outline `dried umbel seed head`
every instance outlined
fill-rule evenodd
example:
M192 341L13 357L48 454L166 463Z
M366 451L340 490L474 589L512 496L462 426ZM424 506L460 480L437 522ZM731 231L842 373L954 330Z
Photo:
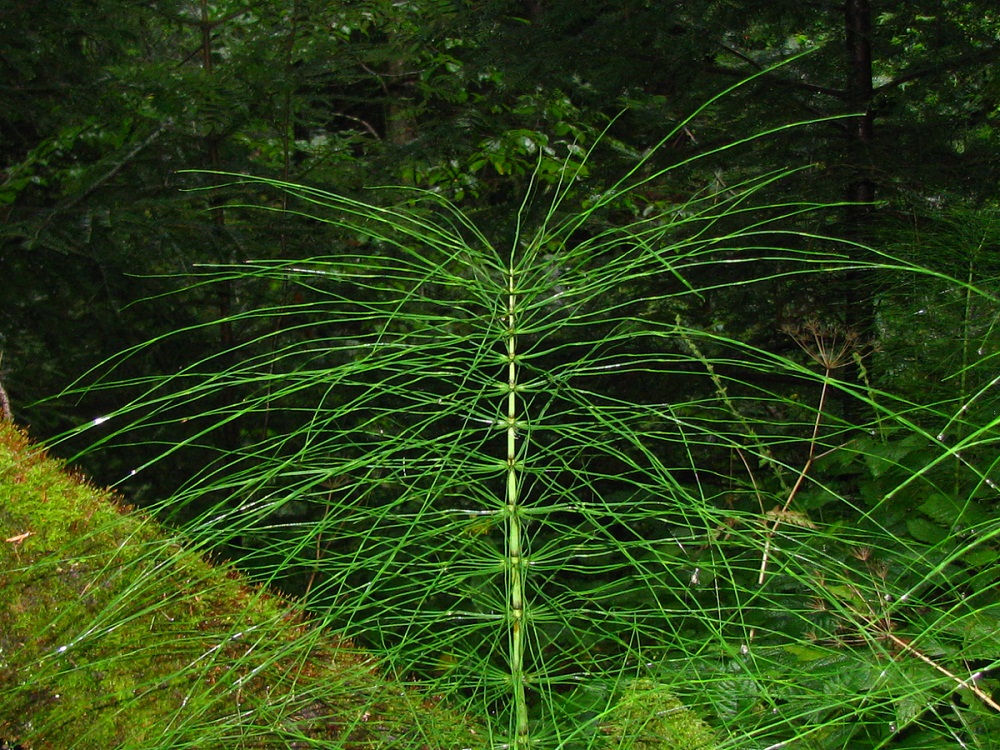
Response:
M819 597L813 597L809 602L809 607L811 610L820 612L828 610L828 605L827 601Z
M873 574L882 580L886 580L889 572L889 565L887 561L881 560L880 561L874 562L869 566Z
M836 324L824 323L814 320L809 320L800 324L782 326L783 332L790 336L808 356L828 371L840 368L850 363L863 347L860 336L856 331Z

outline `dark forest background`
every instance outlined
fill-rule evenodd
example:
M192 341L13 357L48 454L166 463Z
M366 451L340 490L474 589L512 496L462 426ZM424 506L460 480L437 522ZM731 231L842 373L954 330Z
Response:
M0 90L0 248L3 276L0 322L3 376L19 418L49 437L112 408L96 394L79 403L51 398L111 355L162 333L230 314L251 303L237 283L180 298L157 296L191 282L201 264L309 256L329 250L330 236L279 216L240 217L212 208L234 198L184 191L213 181L181 170L223 170L303 182L350 194L384 183L436 190L502 234L534 170L549 180L606 132L576 190L598 195L677 124L720 90L785 58L795 60L711 105L657 154L655 167L687 159L758 132L803 119L842 117L770 136L647 185L622 212L668 211L694 196L779 168L815 165L781 187L799 201L861 202L827 214L822 231L862 242L889 243L950 270L966 269L977 278L992 276L997 152L997 12L986 2L707 3L605 2L384 2L126 3L122 2L14 2L0 12L3 84ZM934 369L955 352L956 323L914 299L903 328L878 317L879 290L861 273L828 283L791 285L765 296L720 290L700 322L750 332L768 345L789 347L780 327L809 317L843 324L866 338L925 344L920 354L884 355L871 369L875 378L907 381L915 389L937 388ZM173 371L213 349L228 350L253 334L228 323L183 351L163 352L159 361L135 361L136 374ZM296 303L277 289L268 304Z

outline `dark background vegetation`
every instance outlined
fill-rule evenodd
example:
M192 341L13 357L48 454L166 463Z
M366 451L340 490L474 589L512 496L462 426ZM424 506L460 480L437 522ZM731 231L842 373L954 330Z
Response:
M647 185L620 214L667 211L706 191L723 191L748 176L790 166L816 165L781 188L802 201L875 201L871 206L847 206L801 228L869 242L892 242L951 271L967 267L975 278L991 277L997 157L997 23L989 2L704 3L600 2L387 2L123 3L93 2L18 2L0 11L3 79L0 128L3 294L0 310L4 380L20 418L41 435L52 435L108 411L120 394L59 401L51 397L111 355L158 334L231 314L256 303L296 304L287 290L225 286L180 297L156 296L189 283L199 264L312 256L352 242L277 215L245 217L223 210L205 213L226 199L186 190L212 181L180 170L215 169L300 181L348 193L383 184L408 184L442 192L501 238L534 168L550 178L607 129L603 143L589 159L579 193L597 194L698 106L730 84L782 59L815 50L710 106L656 156L658 162L678 161L794 120L847 116L765 138ZM893 339L903 332L877 313L886 280L858 274L816 284L804 283L763 293L720 290L701 313L700 323L788 347L781 326L815 318L846 326L865 339ZM253 339L255 333L227 323L207 338L129 365L138 373L161 373ZM911 339L946 348L953 320L931 314L906 319ZM903 354L873 360L872 377L922 380ZM94 473L110 481L116 470L92 465ZM943 352L928 356L921 367L932 371ZM238 443L240 426L216 437ZM892 313L917 316L923 302ZM947 254L927 248L950 243Z

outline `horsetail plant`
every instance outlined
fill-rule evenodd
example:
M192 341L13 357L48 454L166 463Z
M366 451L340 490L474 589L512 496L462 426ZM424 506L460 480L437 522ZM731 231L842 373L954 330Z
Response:
M512 261L508 269L507 328L505 332L507 368L506 421L506 501L505 514L508 531L507 538L507 554L509 570L510 670L515 710L515 748L526 748L530 746L528 710L525 686L525 658L526 640L525 636L527 560L523 544L523 534L518 475L518 454L517 443L519 427L518 400L517 341L518 301L516 282L516 270Z
M758 290L764 308L784 285L835 278L860 268L931 279L994 301L980 288L869 248L860 261L857 247L806 229L830 207L807 201L763 199L796 169L764 174L674 203L655 200L650 187L753 140L748 139L663 167L654 148L619 177L591 190L571 168L552 181L533 181L513 219L478 221L438 193L385 189L380 203L283 181L232 174L221 190L229 217L272 210L281 222L322 233L331 250L308 257L255 259L205 270L199 282L239 284L246 306L228 319L243 342L224 358L206 357L143 385L147 390L107 420L98 447L175 429L160 459L195 454L201 463L164 506L200 544L226 552L255 577L302 596L319 623L369 648L389 676L416 685L486 725L488 748L604 749L887 748L902 731L933 748L998 728L981 687L971 708L951 696L976 682L969 670L1000 646L987 574L1000 524L978 510L991 471L982 451L995 441L990 427L969 425L962 447L965 499L941 498L935 472L954 452L933 437L961 411L842 381L711 320L712 305L735 290ZM851 398L866 402L881 428L845 424L834 402ZM969 599L947 600L940 591L961 566L982 577ZM229 423L239 426L240 445L213 449L211 436ZM898 625L891 638L872 637L871 611ZM769 507L787 511L794 494L797 523L778 523ZM905 501L923 509L922 525L900 507Z

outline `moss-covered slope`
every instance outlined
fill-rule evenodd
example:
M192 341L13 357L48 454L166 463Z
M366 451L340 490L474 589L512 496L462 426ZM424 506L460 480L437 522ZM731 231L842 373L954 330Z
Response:
M304 622L301 611L291 603L250 584L228 567L211 565L148 518L120 506L113 498L71 475L10 424L0 424L0 740L32 750L83 748L301 748L474 748L488 745L482 733L458 715L380 676L365 653Z

